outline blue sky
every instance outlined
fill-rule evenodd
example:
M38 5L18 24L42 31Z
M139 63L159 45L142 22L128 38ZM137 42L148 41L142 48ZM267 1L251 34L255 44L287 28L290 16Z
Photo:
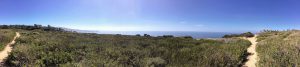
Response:
M69 28L87 30L94 30L117 31L194 31L217 32L235 32L254 31L258 31L264 29L300 29L300 9L299 0L0 0L0 24L37 24L50 25Z

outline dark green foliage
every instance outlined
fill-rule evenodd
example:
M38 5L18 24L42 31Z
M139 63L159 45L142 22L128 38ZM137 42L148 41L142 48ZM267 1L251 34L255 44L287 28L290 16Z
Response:
M175 36L171 35L164 35L161 37L168 38L173 38Z
M247 37L254 37L255 35L254 34L250 32L248 32L240 34L240 36Z
M255 35L254 34L250 32L245 32L247 33L237 34L224 35L223 38L227 38L238 37L254 37Z
M140 37L141 35L140 34L136 34L136 36Z
M144 37L152 37L148 34L144 34Z
M191 36L183 36L183 38L189 39L193 39L193 37Z
M46 26L38 25L39 24L36 24L32 25L0 25L0 29L15 29L30 30L37 30L52 31L66 31L64 29L50 26L51 25Z
M243 59L245 56L247 47L251 44L250 42L242 39L236 39L232 38L216 40L203 39L199 40L184 38L176 37L170 38L148 37L151 35L145 35L145 37L130 36L118 35L111 35L89 34L76 33L68 32L63 32L43 31L36 30L32 31L20 31L22 36L18 39L14 49L6 60L6 64L13 67L16 66L26 66L30 67L41 66L52 66L83 67L148 67L190 67L237 67L242 64Z
M231 34L229 35L224 35L223 38L227 38L238 37L242 37L238 34Z
M4 25L0 26L1 29L8 29L9 28L8 25Z

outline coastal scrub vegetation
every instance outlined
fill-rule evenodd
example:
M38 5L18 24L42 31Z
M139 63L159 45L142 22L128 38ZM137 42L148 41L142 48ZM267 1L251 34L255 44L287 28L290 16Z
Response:
M250 32L245 32L247 33L237 34L224 35L223 38L227 38L240 37L248 37L246 38L250 37L254 37L255 35L254 34Z
M113 35L103 34L85 33L81 33L61 31L47 31L43 29L35 29L31 30L23 29L15 29L23 35L16 40L13 50L10 54L5 62L7 66L17 67L28 66L26 67L47 66L78 67L200 67L237 67L241 66L247 54L246 50L252 44L248 41L243 39L235 38L227 38L214 40L206 39L201 39L197 40L190 37L174 37L170 35L166 35L161 37L152 37L148 34L144 34L144 36L138 35Z
M5 29L0 29L0 51L2 51L7 44L11 42L11 41L14 37L15 36L15 32L13 30Z
M300 31L298 30L277 31L275 31L277 30L265 30L261 32L257 38L259 43L258 42L257 50L259 58L259 61L257 65L261 67L299 67L300 65Z
M37 29L45 31L66 31L62 28L54 27L49 25L45 26L39 25L40 24L35 24L33 25L0 25L0 29L15 29L30 30L37 30Z

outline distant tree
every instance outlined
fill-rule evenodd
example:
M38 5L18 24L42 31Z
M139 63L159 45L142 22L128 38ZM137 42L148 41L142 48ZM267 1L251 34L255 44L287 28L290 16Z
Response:
M35 29L34 26L26 26L26 30L34 30Z
M52 26L48 25L46 25L48 26L44 28L43 27L44 31L48 31L52 30Z
M49 28L53 27L51 25L47 25L48 29Z
M229 38L231 36L229 35L225 35L221 38Z
M261 32L280 32L277 30L267 30L265 29Z
M232 34L228 35L224 35L223 38L228 38L237 37L241 37L241 35L239 34Z
M183 38L189 39L193 39L193 37L191 36L183 36Z
M137 34L135 35L140 37L142 35L139 34Z
M237 34L224 35L222 38L226 38L239 37L254 37L255 35L254 34L250 32L245 32L247 33Z
M152 37L148 34L144 34L144 37Z
M171 35L163 35L164 38L173 38L175 36Z
M255 35L254 34L250 32L245 32L247 33L242 33L241 36L248 37L254 37Z
M37 29L41 29L42 27L42 25L34 24L34 28Z
M63 28L53 27L49 25L44 27L41 25L36 24L32 25L0 25L0 28L3 29L16 29L31 30L40 29L46 31L61 31L61 32L65 31Z
M3 24L2 29L8 29L9 28L8 25L4 25Z

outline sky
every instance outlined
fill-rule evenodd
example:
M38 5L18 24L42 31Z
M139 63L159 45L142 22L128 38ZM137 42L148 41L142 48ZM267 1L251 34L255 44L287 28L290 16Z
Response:
M191 31L214 32L234 32L255 31L259 31L263 29L285 30L286 29L300 29L300 0L0 0L0 24L24 24L28 25L35 24L49 25L68 28L86 30L111 31Z

